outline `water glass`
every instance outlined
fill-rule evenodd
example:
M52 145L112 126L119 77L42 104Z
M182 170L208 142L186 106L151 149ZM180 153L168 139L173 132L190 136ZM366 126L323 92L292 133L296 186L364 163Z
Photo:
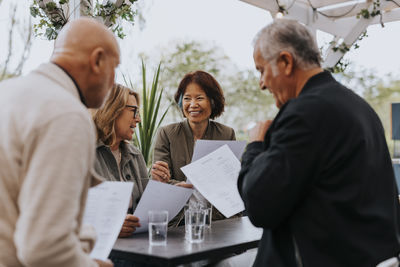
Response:
M188 233L187 231L187 240L192 243L199 243L203 242L204 238L206 210L202 209L189 209L191 208L187 209L185 213L185 217L188 219L185 223L185 230L187 226Z
M164 211L149 211L148 213L149 225L149 241L150 245L166 245L167 241L167 235L168 215L168 211L162 210Z
M205 215L205 227L206 229L210 229L211 228L212 216L212 208L213 208L211 204L209 202L208 204L202 207L202 210L203 208L206 214Z
M189 204L185 204L184 209L184 214L185 230L185 237L186 239L189 235L189 225L188 223L189 219L189 215L188 211L190 208Z

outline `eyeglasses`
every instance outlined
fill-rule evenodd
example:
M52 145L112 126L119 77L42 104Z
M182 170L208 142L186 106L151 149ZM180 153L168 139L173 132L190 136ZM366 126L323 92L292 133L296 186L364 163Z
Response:
M131 112L132 110L133 112L133 116L135 119L139 117L140 115L139 108L138 106L130 105L125 105L125 107L132 108Z

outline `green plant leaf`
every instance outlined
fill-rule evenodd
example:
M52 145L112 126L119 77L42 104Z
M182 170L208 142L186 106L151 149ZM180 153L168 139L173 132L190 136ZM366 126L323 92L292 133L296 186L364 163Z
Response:
M39 9L33 6L31 6L30 9L30 13L32 17L36 18L39 13Z
M141 151L144 157L147 166L151 166L152 156L153 143L156 133L168 110L171 105L171 103L163 113L160 120L158 120L162 97L163 97L163 89L159 90L159 81L161 70L161 62L159 65L153 76L152 85L151 87L147 87L146 80L146 67L143 58L141 63L142 67L142 115L142 119L138 126L136 130L136 144ZM128 82L132 88L132 82L127 80L124 75L123 77L126 85Z
M57 7L56 3L52 2L49 2L45 5L47 10L51 12L52 11L54 11Z

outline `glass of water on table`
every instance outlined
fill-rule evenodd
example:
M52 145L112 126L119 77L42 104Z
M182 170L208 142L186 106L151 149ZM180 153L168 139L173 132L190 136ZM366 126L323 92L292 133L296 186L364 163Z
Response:
M168 215L168 211L163 210L159 211L152 210L154 211L148 211L149 227L149 241L150 245L166 245L167 243L167 237Z
M213 206L208 202L202 204L201 209L204 209L206 214L205 215L205 229L211 229L212 213Z

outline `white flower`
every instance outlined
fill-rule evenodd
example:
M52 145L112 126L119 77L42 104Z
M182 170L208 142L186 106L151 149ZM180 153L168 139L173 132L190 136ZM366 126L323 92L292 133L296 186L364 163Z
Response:
M125 0L124 4L129 5L129 6L133 4L129 1L131 0Z

